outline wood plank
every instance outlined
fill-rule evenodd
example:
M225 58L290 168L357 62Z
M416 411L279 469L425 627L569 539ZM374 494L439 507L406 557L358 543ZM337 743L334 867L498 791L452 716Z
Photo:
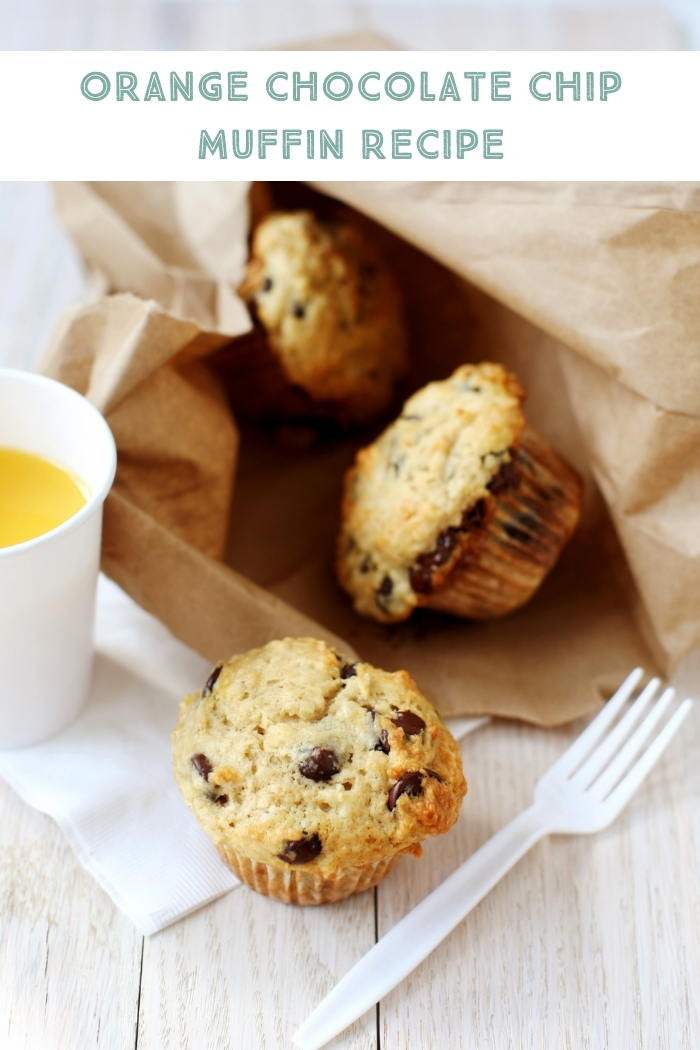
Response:
M0 1046L8 1050L133 1050L135 1039L142 938L77 860L55 822L29 807L0 779Z
M180 1050L185 1047L222 1050L290 1050L293 1032L346 971L373 945L375 933L374 894L372 890L329 907L303 907L280 905L243 886L177 924L146 940L144 953L137 1050ZM373 1010L329 1045L329 1050L376 1050L376 1016Z
M700 774L696 758L700 744L700 718L696 711L628 808L613 826L594 837L555 837L538 844L450 936L407 980L381 1002L381 1050L422 1050L426 1047L515 1048L565 1047L569 1050L636 1050L640 1047L691 1049L700 1045L700 1010L696 993L700 966L700 928L693 918L700 914ZM489 725L462 743L469 792L458 826L443 840L429 844L424 861L399 866L378 889L378 915L380 936L529 801L538 777L582 727L555 731L503 723Z

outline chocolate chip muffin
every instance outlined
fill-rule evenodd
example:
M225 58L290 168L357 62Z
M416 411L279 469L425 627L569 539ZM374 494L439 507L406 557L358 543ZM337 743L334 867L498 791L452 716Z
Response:
M321 223L308 210L268 215L255 230L247 273L239 291L249 305L257 324L253 332L213 356L211 361L224 379L235 408L248 415L272 418L330 416L343 424L365 422L390 406L397 380L405 369L406 336L398 287L370 242L358 229L345 223Z
M254 889L287 903L317 904L335 901L377 884L405 852L420 856L422 839L445 832L455 823L466 788L458 745L405 670L389 673L350 659L323 642L309 638L288 638L240 655L215 668L203 689L184 698L173 737L174 772L181 791L196 818L241 879Z
M581 484L577 474L526 422L520 407L525 395L515 376L498 364L462 365L448 380L431 383L408 399L399 418L371 445L361 450L346 476L337 557L338 576L358 612L385 623L405 620L418 605L465 617L487 619L508 613L528 600L555 563L576 526L580 512Z

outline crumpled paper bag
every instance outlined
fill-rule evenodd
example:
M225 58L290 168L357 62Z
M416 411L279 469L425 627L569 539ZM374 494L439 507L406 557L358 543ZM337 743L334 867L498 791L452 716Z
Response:
M697 570L697 553L672 566L660 559L698 509L692 498L695 417L689 420L685 442L655 440L644 420L668 423L666 405L650 401L648 373L659 345L649 338L658 317L674 317L674 273L695 258L690 235L648 247L636 227L667 211L693 222L693 194L660 187L609 188L605 202L595 199L595 187L331 183L323 197L292 183L269 187L276 206L312 206L322 213L343 214L342 197L381 222L353 214L377 240L404 290L411 333L412 387L446 375L461 361L493 358L515 369L529 393L525 414L581 472L587 489L581 527L551 576L528 606L501 620L479 625L422 612L406 624L388 628L358 618L333 580L332 563L342 472L369 434L354 435L306 449L282 446L270 433L243 422L233 503L223 527L216 501L201 500L192 519L175 513L172 492L168 519L152 494L156 480L167 493L171 463L142 456L140 477L128 487L119 479L105 519L105 569L181 638L213 660L286 633L345 638L364 657L390 669L405 666L445 714L496 713L555 725L595 707L635 663L668 667L700 640L697 587L684 586ZM141 395L139 416L155 411L154 425L169 441L173 421L163 425L159 404L139 388L161 369L195 369L205 390L206 353L234 333L217 330L217 317L209 314L208 328L160 306L170 323L195 325L196 332L171 357L133 385L120 406L124 418ZM659 384L666 401L686 398L686 409L672 408L671 417L688 416L694 378L692 303L682 318L685 345L674 354L678 375ZM89 353L72 317L55 337L46 363L52 375L70 376ZM228 525L227 567L216 559L221 552L194 539L195 530L220 536ZM117 294L82 310L82 322L110 308L121 312L132 297ZM638 514L647 515L646 550L631 543L625 529ZM132 334L109 359L144 361L138 338ZM634 250L614 247L626 238L641 241ZM94 355L93 373L101 373L102 344ZM139 197L141 184L130 183L130 196ZM95 250L89 261L106 269ZM670 452L685 449L680 464ZM650 251L656 265L647 277ZM677 601L663 603L670 589Z
M202 328L236 336L252 328L247 308L235 291L242 279L247 259L247 237L250 214L248 182L230 182L204 184L189 182L63 182L54 184L54 197L62 222L73 237L89 267L97 287L114 292L131 292L146 300L152 299L174 315L192 320Z
M285 634L310 634L337 642L334 635L223 565L238 446L238 431L221 388L202 358L229 338L165 311L156 303L121 292L65 312L39 365L42 372L74 387L102 411L113 432L118 450L117 477L105 504L102 561L104 570L142 605L167 625L176 635L213 661Z
M372 216L425 250L556 340L566 386L591 470L604 496L636 585L636 617L661 666L669 672L700 640L700 184L621 184L330 183L320 187Z

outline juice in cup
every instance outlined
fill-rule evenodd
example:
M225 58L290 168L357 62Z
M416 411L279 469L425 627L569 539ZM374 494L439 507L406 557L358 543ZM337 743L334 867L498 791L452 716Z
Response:
M69 471L39 455L12 448L0 448L0 548L22 543L42 535L63 524L84 506L89 495L84 484Z

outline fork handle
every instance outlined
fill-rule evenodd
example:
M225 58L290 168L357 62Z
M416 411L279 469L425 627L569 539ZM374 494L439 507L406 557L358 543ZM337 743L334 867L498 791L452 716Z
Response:
M526 810L498 832L399 922L366 954L317 1007L293 1037L295 1044L303 1050L317 1050L360 1016L391 990L430 954L433 950L538 840L548 834L549 829L536 805Z

